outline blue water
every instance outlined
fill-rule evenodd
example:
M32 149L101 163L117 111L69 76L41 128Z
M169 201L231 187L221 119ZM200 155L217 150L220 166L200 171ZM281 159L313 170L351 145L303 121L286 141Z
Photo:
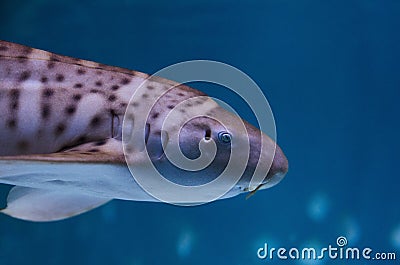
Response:
M266 242L272 247L324 247L334 245L338 236L346 236L350 246L369 247L375 251L396 252L400 260L399 160L400 34L400 1L198 1L92 1L10 0L0 3L0 38L67 55L151 73L176 62L195 59L211 59L231 64L245 72L255 80L267 96L275 115L279 143L289 159L291 169L283 182L269 190L259 192L248 201L242 196L197 207L178 207L160 204L115 201L88 213L65 221L50 223L30 223L0 215L0 265L27 264L124 264L129 265L162 264L283 264L288 261L258 259L256 252ZM327 260L320 261L295 261L294 264L342 264L347 262ZM249 110L243 106L238 108L244 118L252 120ZM1 197L5 199L7 187L1 186ZM215 95L226 98L225 92L214 91ZM396 264L393 260L379 264Z

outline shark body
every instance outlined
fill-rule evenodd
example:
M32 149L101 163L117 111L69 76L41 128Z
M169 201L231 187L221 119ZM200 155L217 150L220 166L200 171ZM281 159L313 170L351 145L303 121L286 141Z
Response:
M144 127L140 128L145 135L149 156L159 169L179 183L190 185L200 184L220 174L226 164L226 157L230 150L228 145L218 142L220 133L225 129L214 120L204 117L197 117L181 127L179 143L185 156L194 159L199 155L198 142L205 138L215 140L218 148L215 161L204 170L197 172L186 172L171 164L163 154L162 123L168 112L174 109L180 102L193 98L199 98L180 110L183 117L192 109L205 114L219 113L230 119L234 117L199 91L172 81L154 77L138 72L59 55L9 42L0 41L0 183L15 185L11 190L7 199L8 205L2 212L17 218L34 221L46 221L59 220L85 212L114 199L142 201L159 201L144 191L132 177L127 167L123 151L122 134L123 121L128 105L134 110L133 115L137 117L141 115L143 107L150 103L154 105ZM256 188L248 186L250 177L262 157L269 159L267 175L258 189L272 186L279 182L287 172L288 162L280 148L271 139L249 124L245 123L250 140L250 152L246 167L240 182L220 198L228 198ZM131 97L145 80L146 85L141 92L139 101L130 102ZM267 144L260 148L260 139L265 139ZM240 138L232 128L229 135ZM164 91L155 104L153 98Z

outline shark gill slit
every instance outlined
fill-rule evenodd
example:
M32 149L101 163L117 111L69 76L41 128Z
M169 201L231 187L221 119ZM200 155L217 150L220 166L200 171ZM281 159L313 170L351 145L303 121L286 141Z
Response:
M145 145L147 146L150 133L150 124L148 123L146 123L145 130Z
M112 115L111 124L111 138L117 138L119 133L119 126L120 124L119 117L115 112L114 110L111 110L111 117Z

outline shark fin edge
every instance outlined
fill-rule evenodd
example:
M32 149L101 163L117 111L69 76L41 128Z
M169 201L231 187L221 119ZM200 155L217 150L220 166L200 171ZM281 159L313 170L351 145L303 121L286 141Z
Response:
M110 201L112 199L91 196L74 191L65 190L48 190L44 189L15 186L10 191L7 198L7 207L1 210L0 212L18 219L29 221L39 222L58 221L84 213L102 205Z

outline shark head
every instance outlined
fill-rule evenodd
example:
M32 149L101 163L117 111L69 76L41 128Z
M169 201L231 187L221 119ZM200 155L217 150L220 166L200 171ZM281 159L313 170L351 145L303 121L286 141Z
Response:
M288 161L280 147L267 135L235 114L220 106L216 101L199 91L183 85L178 85L157 96L151 97L155 90L156 84L149 84L144 87L152 87L151 92L147 89L147 97L156 99L147 116L146 124L144 132L144 144L151 162L162 176L173 183L185 186L197 186L206 184L214 181L224 173L234 175L226 179L238 193L255 191L272 187L281 181L288 170ZM134 97L130 104L134 113L146 113L146 111L138 109L140 101L135 101Z
M280 147L268 136L252 125L230 112L219 106L214 108L210 116L201 116L190 120L181 128L179 136L179 145L184 155L190 159L196 159L202 155L200 147L202 143L214 142L217 150L213 162L203 170L211 173L199 172L210 177L205 179L208 181L212 179L222 172L227 166L234 152L247 152L248 158L243 154L238 154L238 159L246 160L245 167L233 168L239 171L244 170L238 184L245 191L250 191L256 189L260 184L262 189L276 185L284 177L288 170L288 162ZM266 175L260 176L258 184L251 184L251 180L255 173L258 166L260 172Z

